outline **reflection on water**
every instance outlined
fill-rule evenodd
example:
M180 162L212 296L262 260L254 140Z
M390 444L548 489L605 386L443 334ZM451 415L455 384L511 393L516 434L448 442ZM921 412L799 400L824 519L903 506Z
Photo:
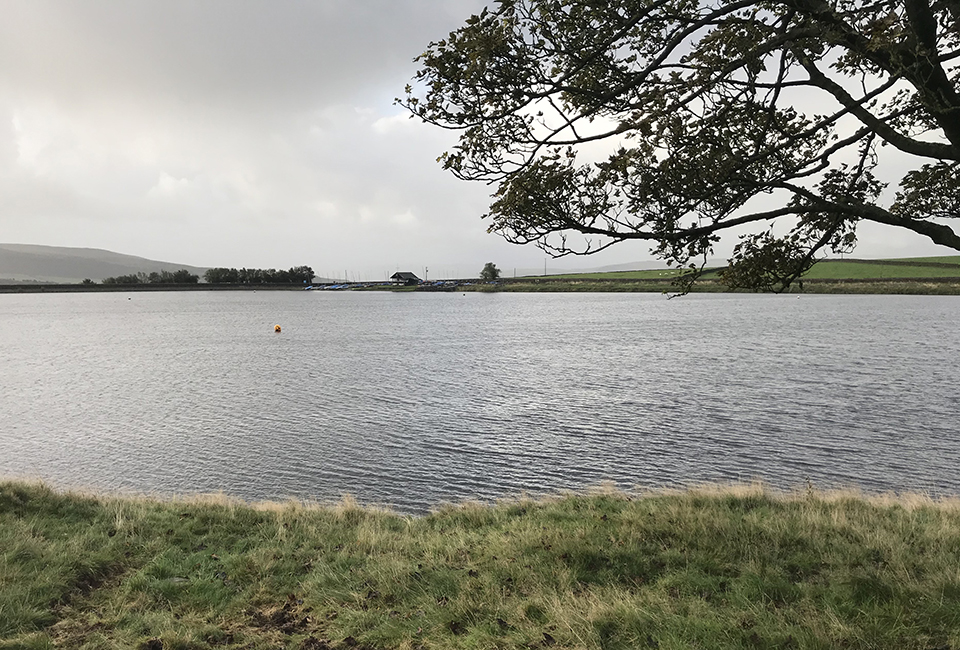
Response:
M249 499L295 497L329 500L349 492L361 500L416 513L442 501L577 489L609 479L627 488L760 478L781 487L855 485L871 490L922 490L960 494L957 387L960 383L960 299L954 297L693 295L672 301L652 294L434 294L263 292L211 293L0 295L0 474L43 478L56 485L163 493L225 492Z

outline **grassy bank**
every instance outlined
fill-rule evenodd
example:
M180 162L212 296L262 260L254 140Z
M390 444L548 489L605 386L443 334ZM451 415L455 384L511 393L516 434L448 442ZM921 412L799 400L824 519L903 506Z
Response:
M250 506L223 499L166 502L60 494L38 485L3 482L0 486L0 647L5 648L478 648L950 648L960 647L960 503L915 498L867 499L852 495L808 493L785 497L747 487L632 496L607 494L447 508L419 519L365 509L346 501L331 508L293 504Z

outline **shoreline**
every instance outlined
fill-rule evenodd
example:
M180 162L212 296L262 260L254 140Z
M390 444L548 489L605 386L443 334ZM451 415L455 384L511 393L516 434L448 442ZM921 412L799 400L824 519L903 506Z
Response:
M304 291L303 287L286 285L219 285L202 283L192 284L173 284L103 285L96 284L92 285L61 283L25 283L21 284L0 284L0 294L27 293L93 293L104 292L108 293L125 292L204 291L254 291L259 290Z
M811 483L795 485L789 488L778 487L759 479L742 481L698 482L687 485L634 486L627 488L619 487L610 480L583 487L537 492L524 491L489 499L469 497L454 501L439 501L420 510L403 511L384 503L359 501L356 496L348 492L335 499L283 496L263 498L246 498L223 491L168 493L104 489L80 486L60 486L43 477L10 475L0 475L0 490L11 485L37 489L66 497L108 502L148 503L161 506L183 504L228 506L261 510L275 510L289 507L317 511L342 508L346 503L352 508L404 518L418 519L451 509L472 508L495 508L521 503L549 504L562 499L601 496L611 496L629 501L660 497L674 497L689 494L721 496L731 495L760 494L773 500L787 502L814 497L828 501L855 499L874 505L925 504L937 507L943 506L960 510L960 493L939 493L924 490L874 491L855 485L844 485L836 487L818 487Z
M383 285L382 283L353 283L346 285L314 285L313 291L460 292L513 292L518 293L563 292L578 293L599 292L654 293L670 294L676 290L670 279L574 278L569 279L553 277L542 278L528 277L503 279L490 283L485 283L475 280L452 280L409 287ZM804 280L802 288L796 285L782 293L793 295L813 294L934 295L960 295L960 278L942 277L925 278L886 278L816 279ZM205 291L304 291L305 287L285 285L168 284L112 285L55 284L26 283L0 285L0 294L55 293ZM706 279L696 282L690 293L727 293L734 294L761 293L728 289L715 280Z

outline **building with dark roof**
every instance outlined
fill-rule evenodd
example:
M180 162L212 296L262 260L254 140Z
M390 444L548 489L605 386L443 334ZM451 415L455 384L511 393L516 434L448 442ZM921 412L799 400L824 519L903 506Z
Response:
M422 282L414 273L408 272L398 272L389 277L397 284L400 284L404 286L413 286L418 285Z

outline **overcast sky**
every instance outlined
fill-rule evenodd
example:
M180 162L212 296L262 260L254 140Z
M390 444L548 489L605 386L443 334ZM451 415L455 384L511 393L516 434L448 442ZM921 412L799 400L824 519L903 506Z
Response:
M429 42L443 37L486 3L479 0L0 0L0 242L98 248L196 266L279 267L308 264L319 274L378 279L397 270L430 271L430 277L476 275L487 260L510 274L514 268L543 268L544 254L535 248L510 245L486 231L482 216L492 188L458 181L440 169L435 158L454 143L452 134L411 121L393 102L416 71L412 60ZM901 231L874 227L862 230L858 258L952 253ZM550 262L551 268L579 268L650 259L647 245L626 243L594 258Z

